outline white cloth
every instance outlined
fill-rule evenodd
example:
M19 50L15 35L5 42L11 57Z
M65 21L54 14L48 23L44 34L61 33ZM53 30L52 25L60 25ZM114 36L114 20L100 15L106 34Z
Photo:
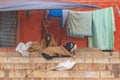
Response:
M67 61L60 63L55 67L50 70L68 70L73 68L76 63L76 62L68 60Z
M25 44L22 42L20 42L17 46L15 50L18 52L23 56L29 57L27 56L29 56L29 52L27 51L30 46L31 46L32 42L30 41Z
M61 11L63 12L63 17L62 20L63 18L62 22L63 20L62 24L63 22L62 26L64 27L67 20L68 14L70 10L65 10Z

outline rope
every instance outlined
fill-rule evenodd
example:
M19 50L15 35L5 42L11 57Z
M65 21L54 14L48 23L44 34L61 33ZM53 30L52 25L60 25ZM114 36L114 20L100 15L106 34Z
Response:
M48 34L49 32L47 28L47 27L46 23L47 25L46 20L46 11L43 11L43 19L42 17L43 26L45 29Z

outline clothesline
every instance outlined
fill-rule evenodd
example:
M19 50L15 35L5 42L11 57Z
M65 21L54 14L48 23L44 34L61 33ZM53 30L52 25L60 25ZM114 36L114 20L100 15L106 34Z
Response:
M89 43L89 47L94 48L98 48L102 50L113 50L114 46L114 39L115 25L114 14L113 7L106 7L108 8L97 9L99 10L87 11L80 11L68 10L67 15L69 16L66 18L67 22L66 28L67 32L68 37L69 36L80 37L81 39L81 35L84 36L93 36L91 37L90 37L88 43ZM87 14L85 15L86 12L91 12L91 14ZM93 35L88 35L88 33L90 33ZM62 18L64 15L63 13ZM90 16L91 15L93 16Z

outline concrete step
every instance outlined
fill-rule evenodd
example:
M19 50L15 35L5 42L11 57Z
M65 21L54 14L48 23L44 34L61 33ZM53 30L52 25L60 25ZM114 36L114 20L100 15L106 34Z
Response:
M114 58L115 57L107 58L76 58L78 57L72 58L55 58L51 60L45 60L44 58L40 57L28 57L30 58L26 57L28 58L24 57L0 57L0 63L29 63L27 64L32 63L58 63L63 62L69 60L75 61L77 63L99 63L110 64L108 63L113 64L113 63L116 64L120 64L120 58L116 58L118 57Z
M0 80L120 80L120 53L118 52L103 52L95 49L93 50L85 49L83 50L77 50L74 58L68 57L70 58L55 58L51 60L45 60L44 58L40 56L40 54L35 52L31 53L29 57L22 57L19 53L13 52L0 52ZM76 62L75 66L70 70L60 71L52 71L51 68L56 66L57 65L61 62L68 61L66 60L71 60Z
M43 58L31 57L33 58L16 57L3 57L1 58L0 59L0 78L8 77L9 78L41 78L72 78L72 79L81 78L79 79L83 78L87 79L88 78L93 78L97 79L102 78L119 78L120 72L120 58L114 58L108 59L110 58L105 59L97 58L89 58L91 59L85 58L81 61L81 58L74 59L74 61L78 62L75 65L71 70L63 71L51 71L51 68L56 66L59 63L70 59L73 60L72 58L58 58L48 61ZM93 59L93 62L90 60Z

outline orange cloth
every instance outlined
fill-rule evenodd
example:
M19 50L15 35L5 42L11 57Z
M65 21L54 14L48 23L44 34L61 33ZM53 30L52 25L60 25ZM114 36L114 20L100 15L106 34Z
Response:
M72 58L73 54L72 54L68 51L62 46L55 46L53 47L49 47L43 50L43 53L45 53L49 55L50 56L56 56L54 55L59 54L60 56L64 55L65 56L71 56Z
M52 46L57 46L57 45L52 35L51 36L51 40L49 44L48 45L47 47L46 44L47 44L44 38L41 42L33 42L31 46L29 47L28 51L31 52L36 51L41 52L46 48Z

